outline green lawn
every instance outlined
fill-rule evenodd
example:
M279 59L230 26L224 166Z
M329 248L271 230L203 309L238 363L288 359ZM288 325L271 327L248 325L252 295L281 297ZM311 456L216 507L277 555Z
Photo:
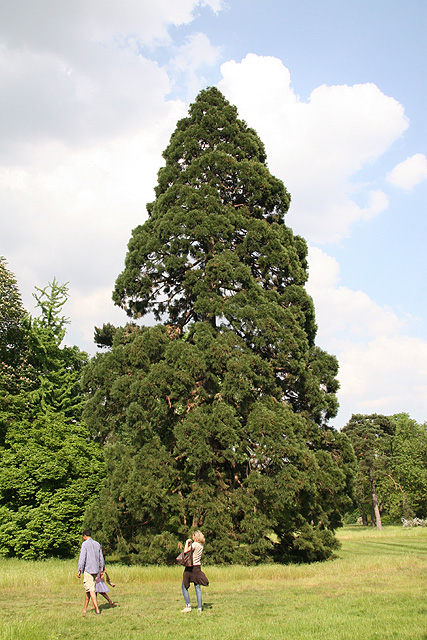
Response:
M180 614L183 603L180 587L181 571L179 567L132 567L110 564L108 570L117 585L110 595L120 605L111 610L100 597L102 616L90 611L85 615L81 613L84 596L82 583L76 578L77 562L52 560L38 563L7 559L0 560L0 640L85 640L94 635L107 640L131 639L216 640L297 640L309 638L322 640L427 639L427 528L406 529L388 526L383 532L355 526L346 528L339 533L342 544L338 559L326 563L298 566L265 565L258 567L204 567L212 585L203 590L204 613ZM190 593L195 606L195 594L192 586Z

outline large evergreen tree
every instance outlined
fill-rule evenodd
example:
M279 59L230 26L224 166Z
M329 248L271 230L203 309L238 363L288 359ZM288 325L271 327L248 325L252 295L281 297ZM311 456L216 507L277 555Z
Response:
M110 326L97 332L97 342L103 346L110 341L111 351L97 356L87 372L86 383L90 396L85 415L94 434L106 443L109 476L102 497L102 512L92 511L89 517L98 523L100 537L110 545L139 553L142 558L173 558L175 542L191 527L203 527L210 545L220 549L223 560L250 562L267 558L315 560L328 557L336 544L331 531L340 524L340 514L348 503L347 492L353 456L345 437L326 426L337 410L337 360L315 346L316 327L313 304L304 287L307 278L306 243L283 223L291 199L282 182L270 175L262 142L254 131L237 117L237 112L214 87L200 93L188 114L178 125L164 154L165 166L160 169L155 201L147 206L150 219L132 232L123 273L118 277L113 298L134 319L151 312L161 325L140 329L131 324L114 332Z

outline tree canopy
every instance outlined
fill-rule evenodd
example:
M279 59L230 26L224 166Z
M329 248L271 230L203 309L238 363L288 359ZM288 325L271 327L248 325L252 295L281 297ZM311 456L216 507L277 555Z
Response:
M190 110L189 117L180 120L163 155L167 164L160 169L155 201L147 205L149 220L134 230L129 244L125 269L117 279L113 299L135 319L152 311L156 319L181 329L192 323L207 322L219 331L230 331L271 368L279 399L288 401L297 412L305 410L319 423L336 415L338 382L336 378L338 367L336 359L315 346L316 326L313 302L303 287L308 277L306 242L283 223L291 198L282 182L271 175L267 167L264 146L254 130L238 119L236 108L228 103L217 89L212 88L201 92Z

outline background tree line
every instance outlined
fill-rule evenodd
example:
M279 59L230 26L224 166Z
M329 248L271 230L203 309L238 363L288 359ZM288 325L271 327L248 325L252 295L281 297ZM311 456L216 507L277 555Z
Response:
M66 318L60 314L67 297L67 287L55 281L44 289L37 289L35 295L40 316L33 318L24 310L16 280L7 268L5 259L0 257L0 554L30 559L51 556L68 556L76 552L76 532L82 523L86 502L98 494L100 484L105 474L102 449L89 436L87 428L81 420L84 398L80 384L82 372L88 361L88 355L75 347L61 346L65 333Z
M130 561L169 562L175 558L177 545L193 527L202 527L214 557L224 562L311 561L329 558L338 545L333 533L356 503L362 517L370 516L370 507L394 517L400 510L417 513L426 507L420 496L425 487L416 472L425 459L425 429L406 417L355 416L340 433L328 425L337 412L338 361L315 345L316 329L313 302L304 289L308 275L306 242L283 223L291 199L282 182L269 173L263 143L215 87L201 92L177 127L164 154L165 166L159 170L155 201L147 206L148 220L132 232L123 273L118 276L112 299L127 312L131 320L123 328L106 325L95 330L95 339L101 351L90 360L79 348L62 346L67 320L61 315L68 288L55 281L35 295L41 315L32 319L23 309L15 279L1 260L0 371L0 554L29 557L74 553L83 514L108 552L114 552ZM156 326L142 326L134 322L149 313L155 316ZM406 456L418 456L411 467Z
M356 509L353 515L360 518L364 524L371 524L381 528L383 522L389 523L415 517L425 519L427 515L427 424L420 425L407 414L402 413L391 416L354 414L342 430L350 438L357 460L357 470L353 482L353 498Z

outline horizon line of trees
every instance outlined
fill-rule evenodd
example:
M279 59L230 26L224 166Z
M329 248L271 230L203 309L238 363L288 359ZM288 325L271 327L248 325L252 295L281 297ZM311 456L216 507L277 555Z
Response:
M159 170L154 202L147 204L148 220L133 230L123 271L117 279L112 298L131 318L126 326L95 328L95 341L101 349L92 359L76 347L62 346L67 320L61 313L69 291L55 280L35 295L40 314L36 319L24 311L15 278L0 258L0 554L29 558L72 555L77 549L81 524L89 525L105 548L130 562L173 562L178 544L193 528L204 528L207 556L220 547L222 563L314 562L332 557L339 544L333 533L356 508L366 523L371 514L379 528L382 518L425 514L427 440L426 425L418 425L407 416L355 415L340 432L328 425L337 412L338 360L317 346L314 304L305 289L308 273L306 242L284 224L291 197L282 182L269 173L264 146L255 131L238 118L237 111L214 86L199 93L186 118L179 121L164 153L165 165ZM133 320L154 313L156 326L137 326Z
M66 285L60 287L56 282L35 294L40 300L40 318L31 318L21 305L19 292L13 274L7 271L5 258L0 257L0 303L0 383L2 396L0 409L0 555L34 559L52 556L70 557L78 550L80 529L85 522L99 531L108 524L110 504L100 504L99 495L106 480L105 468L112 453L110 447L100 445L100 434L92 435L81 416L86 398L80 385L90 358L75 347L60 348L67 319L57 315L68 297ZM379 528L384 524L400 523L401 519L425 518L427 511L427 425L418 423L405 412L388 416L377 414L354 414L342 430L349 439L357 461L348 495L353 505L341 514L343 522L359 522ZM163 535L157 560L166 563L175 551L176 539ZM106 324L104 331L96 330L95 338L101 348L103 337L124 331L139 332L134 325L117 328ZM114 549L122 558L134 561L148 561L139 554L134 553L122 538ZM120 488L129 469L129 455L124 451L120 461L123 471L111 480ZM104 511L103 524L96 522L87 509L91 502ZM147 489L154 478L145 477Z

